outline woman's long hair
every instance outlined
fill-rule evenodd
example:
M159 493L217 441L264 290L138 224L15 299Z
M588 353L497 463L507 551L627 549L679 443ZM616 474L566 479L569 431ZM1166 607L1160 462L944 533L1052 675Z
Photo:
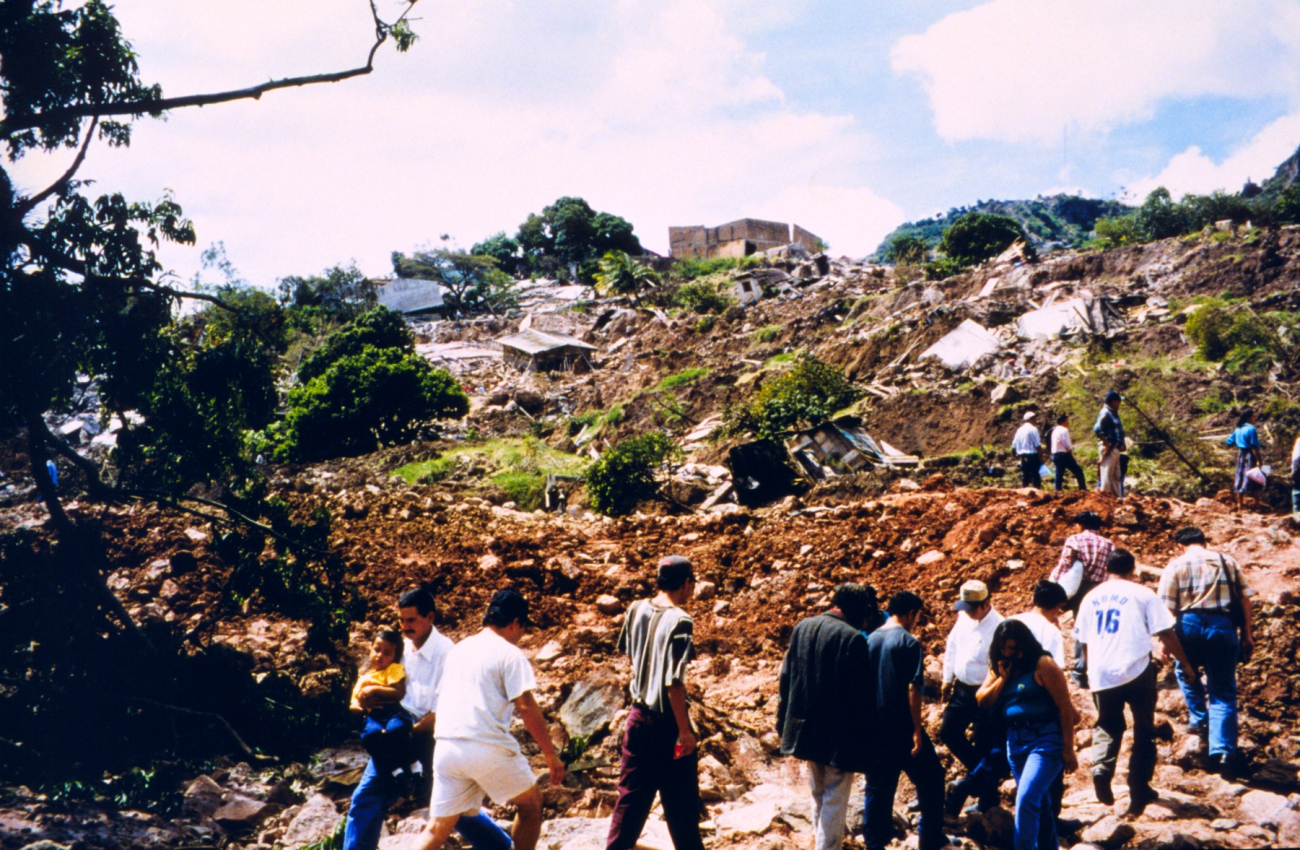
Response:
M990 668L996 671L998 662L1002 659L1002 650L1007 640L1012 640L1021 651L1020 657L1013 660L1011 674L1013 678L1036 670L1041 657L1049 654L1042 646L1028 626L1023 621L1015 619L1004 619L996 628L991 641L989 652Z

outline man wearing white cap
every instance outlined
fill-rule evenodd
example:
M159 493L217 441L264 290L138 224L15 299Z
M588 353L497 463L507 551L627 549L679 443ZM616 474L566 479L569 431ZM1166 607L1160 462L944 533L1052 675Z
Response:
M956 816L969 795L978 796L982 811L996 804L1000 759L993 752L1001 750L991 714L977 705L976 692L987 676L989 668L989 650L994 631L1003 618L992 606L989 591L984 581L972 580L961 585L959 599L953 608L959 614L947 640L942 677L943 685L942 694L946 703L938 737L967 769L967 775L951 786L946 801L947 813Z
M1042 489L1042 484L1040 470L1042 465L1041 450L1043 445L1040 433L1034 423L1036 416L1035 411L1027 411L1023 417L1023 423L1016 432L1012 442L1012 448L1019 461L1022 486Z

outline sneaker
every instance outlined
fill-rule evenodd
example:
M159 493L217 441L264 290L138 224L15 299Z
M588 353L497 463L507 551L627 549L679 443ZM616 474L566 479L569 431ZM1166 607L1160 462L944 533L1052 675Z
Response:
M1098 801L1107 806L1114 804L1115 800L1109 777L1095 773L1092 778L1093 782L1094 791Z
M1222 778L1230 782L1247 777L1250 773L1245 759L1238 749L1226 755L1218 755L1212 756L1212 771L1219 774Z

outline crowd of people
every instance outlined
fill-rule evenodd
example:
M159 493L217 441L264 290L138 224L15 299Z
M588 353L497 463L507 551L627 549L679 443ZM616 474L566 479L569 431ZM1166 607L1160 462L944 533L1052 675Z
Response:
M1208 548L1201 529L1185 527L1173 536L1183 552L1166 566L1156 591L1135 581L1136 558L1103 535L1101 518L1087 511L1074 517L1080 531L1066 539L1058 563L1034 588L1030 609L1004 617L985 582L971 579L960 585L943 657L939 738L960 776L945 785L946 768L922 718L926 697L925 648L916 635L928 616L926 600L909 590L894 593L882 610L873 587L853 582L835 587L830 609L796 624L780 672L777 720L781 754L806 762L813 805L816 850L840 850L847 832L850 794L857 774L865 776L863 834L868 850L882 850L895 835L894 800L900 775L907 774L916 791L919 850L946 846L945 819L1002 805L1001 787L1009 775L1015 779L1014 817L1016 850L1056 850L1058 835L1074 833L1081 824L1060 819L1066 775L1078 769L1075 730L1088 721L1072 700L1071 689L1090 692L1092 708L1091 781L1098 802L1111 806L1121 740L1132 715L1132 750L1127 767L1128 813L1139 814L1158 796L1151 784L1156 766L1155 712L1159 666L1172 660L1190 718L1185 733L1196 736L1215 769L1230 778L1248 770L1238 747L1236 667L1252 653L1251 590L1235 560ZM555 784L566 776L533 693L537 680L518 643L531 625L528 600L511 588L497 591L485 612L481 631L455 644L434 627L434 597L421 588L404 593L396 605L402 633L380 629L371 648L369 670L357 679L352 709L364 718L363 742L372 756L346 814L345 849L375 849L388 805L413 784L431 777L429 819L421 850L440 849L453 831L477 850L533 850L540 834L543 796L510 726L516 713L539 748ZM658 795L675 848L702 850L697 742L689 711L685 679L694 651L692 620L685 607L695 592L695 569L685 557L667 556L657 563L657 595L632 603L625 615L617 647L631 660L630 709L622 735L620 778L606 845L613 850L632 850ZM485 800L513 805L517 816L509 834L482 810ZM1073 651L1067 656L1061 621L1068 613L1073 619Z
M962 774L945 787L945 768L923 722L924 648L914 635L927 616L925 601L909 590L894 594L880 613L874 589L851 582L836 587L830 611L803 620L795 627L781 673L778 718L782 753L807 761L814 809L816 850L840 850L846 833L849 796L855 773L865 774L864 837L868 850L882 850L894 835L893 802L899 774L906 772L916 790L919 850L946 846L945 818L1001 805L1001 785L1008 776L1015 778L1015 850L1056 850L1059 835L1076 832L1080 823L1060 820L1066 775L1077 769L1075 729L1086 721L1071 699L1071 688L1089 691L1093 710L1090 773L1097 801L1114 805L1113 784L1128 711L1133 721L1131 754L1127 768L1128 814L1140 814L1158 795L1151 785L1156 765L1155 709L1159 666L1172 659L1190 719L1185 733L1197 736L1215 769L1229 779L1248 770L1237 744L1237 666L1253 652L1250 598L1254 595L1233 558L1210 550L1200 528L1184 527L1173 536L1183 553L1168 564L1155 591L1135 581L1135 555L1101 535L1101 518L1086 512L1075 518L1082 530L1066 540L1058 565L1035 586L1030 610L1005 618L995 607L987 584L976 579L962 583L954 609L957 615L945 647L940 697L944 704L938 735ZM1067 657L1060 619L1073 611L1074 657Z

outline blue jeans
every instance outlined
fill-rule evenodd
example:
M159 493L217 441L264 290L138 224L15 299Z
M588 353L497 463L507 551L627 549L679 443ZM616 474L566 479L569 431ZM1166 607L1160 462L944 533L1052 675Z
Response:
M411 715L403 710L399 710L386 717L367 716L360 737L361 743L376 764L376 770L390 772L409 763L409 754L412 748L411 733L413 722Z
M1063 770L1063 738L1059 722L1051 722L1008 728L1008 749L1013 772L1017 785L1015 809L1015 825L1014 844L1015 850L1057 850L1056 820L1053 814L1051 791L1054 782Z
M887 740L894 734L907 742L906 750L892 749L875 757L867 772L864 836L867 850L882 850L891 840L893 829L893 804L900 773L906 773L916 789L920 813L918 832L919 850L936 850L948 843L944 834L944 769L928 736L924 736L921 752L915 757L910 756L912 729L882 732L882 737Z
M344 850L375 850L378 846L384 818L388 808L399 796L399 784L390 773L377 771L373 759L367 765L359 784L352 797L346 820L343 844ZM511 838L482 811L474 816L460 817L455 828L475 850L510 850L513 846Z
M1293 507L1293 513L1300 513L1300 488L1294 487L1291 492L1292 505Z
M1186 670L1181 663L1176 664L1177 679L1188 707L1191 726L1208 728L1210 754L1225 756L1236 751L1238 733L1236 669L1239 656L1239 640L1236 628L1226 613L1190 611L1183 612L1179 617L1178 634L1193 670Z

